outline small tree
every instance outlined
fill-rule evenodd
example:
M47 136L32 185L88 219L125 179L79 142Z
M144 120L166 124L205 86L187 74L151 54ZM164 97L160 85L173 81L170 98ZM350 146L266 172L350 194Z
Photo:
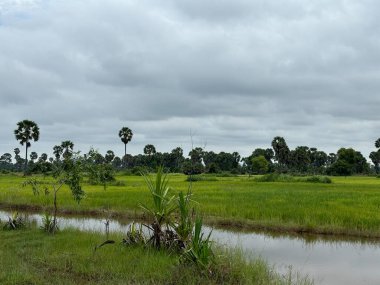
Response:
M14 132L16 139L20 142L21 146L25 144L25 157L24 174L25 176L27 170L28 154L28 149L31 145L31 141L38 141L39 137L40 134L38 125L34 122L29 120L24 120L17 123L17 128Z
M72 157L64 159L62 162L58 162L53 165L53 180L50 185L50 190L48 186L46 186L43 189L46 196L51 192L53 193L53 217L54 218L50 219L51 215L46 212L44 222L45 222L44 229L48 232L54 234L58 228L57 225L58 201L57 198L59 190L66 184L70 189L73 197L75 201L80 202L84 196L84 192L82 189L81 184L83 167L83 163L81 159L73 155ZM42 182L34 179L30 179L24 183L24 186L29 185L31 186L34 194L37 195L41 193L40 185L45 185L46 185L46 182L42 183Z
M252 172L258 174L263 174L267 172L268 172L269 166L269 164L265 157L262 155L255 157L252 158Z

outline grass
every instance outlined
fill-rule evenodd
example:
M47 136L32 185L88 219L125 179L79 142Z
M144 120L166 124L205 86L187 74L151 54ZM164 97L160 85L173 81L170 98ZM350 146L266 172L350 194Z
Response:
M312 183L304 181L276 182L261 183L245 176L231 177L216 177L210 175L207 180L200 180L193 184L193 199L200 202L198 206L200 211L205 217L205 221L215 225L232 226L253 229L262 229L278 231L345 235L369 237L380 237L380 180L374 177L332 177L332 183ZM117 176L117 181L126 186L116 186L110 185L105 192L102 186L84 185L86 196L79 205L74 202L68 189L63 189L58 198L58 207L66 212L78 213L82 212L104 214L113 213L119 215L137 216L141 215L141 210L138 206L140 202L149 206L150 198L143 178L139 176ZM43 197L34 196L31 189L21 188L24 177L9 175L0 175L0 206L7 207L41 208L44 204ZM179 191L186 191L188 187L185 174L169 175L169 184L174 190L174 194Z
M264 262L260 260L248 263L241 256L238 252L226 252L218 251L223 255L218 255L217 264L210 272L201 272L194 266L180 264L176 255L165 252L147 248L128 246L124 246L120 243L105 246L95 251L94 247L103 241L105 237L100 234L70 230L64 230L53 236L44 234L42 231L32 228L15 231L0 231L0 284L297 284L310 284L306 280L290 280L286 277L281 277L277 274ZM112 239L121 240L122 234L113 234Z

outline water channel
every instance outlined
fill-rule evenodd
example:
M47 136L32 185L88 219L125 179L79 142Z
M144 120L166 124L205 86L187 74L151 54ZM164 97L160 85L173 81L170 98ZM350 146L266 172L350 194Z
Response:
M380 240L348 239L307 235L303 236L275 235L268 233L242 232L219 229L212 229L212 239L216 242L227 247L240 248L247 258L254 258L261 257L274 267L277 272L286 274L290 268L302 276L307 276L314 280L315 284L353 285L364 284L380 284ZM59 229L74 228L84 231L105 231L105 219L82 217L59 217ZM129 225L128 221L120 222L116 220L111 220L109 226L110 231L127 232ZM40 214L28 214L29 220L34 220L40 226L42 218ZM3 223L11 214L5 211L0 211L0 219ZM206 227L205 232L210 231L212 228Z

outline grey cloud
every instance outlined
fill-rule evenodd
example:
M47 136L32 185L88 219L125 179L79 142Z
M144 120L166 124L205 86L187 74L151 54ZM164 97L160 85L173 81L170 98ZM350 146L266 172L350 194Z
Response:
M280 5L278 1L132 1L62 1L2 0L0 6L0 102L6 121L1 123L0 152L10 151L16 143L12 133L17 121L27 118L37 121L41 128L41 141L32 146L37 149L50 148L61 140L70 139L85 151L91 146L98 147L103 151L114 148L122 150L117 134L118 129L125 125L133 128L135 135L128 148L131 152L140 152L146 143L157 144L158 148L167 151L179 145L189 148L189 132L193 129L198 144L207 144L207 149L239 151L247 155L256 147L269 146L272 138L277 135L285 136L291 146L308 145L333 151L346 144L362 148L362 152L370 152L379 127L378 107L379 103L379 26L377 12L380 8L376 1L286 1Z

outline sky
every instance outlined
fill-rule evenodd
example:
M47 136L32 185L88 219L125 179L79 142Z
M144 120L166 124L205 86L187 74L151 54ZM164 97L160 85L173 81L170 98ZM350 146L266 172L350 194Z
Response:
M40 126L40 140L32 144L31 151L52 153L52 147L64 140L73 140L76 150L86 152L92 147L103 153L110 149L118 155L124 154L124 146L117 134L122 127L129 127L134 133L132 140L127 146L127 153L142 154L145 144L153 144L158 151L165 152L181 146L186 155L192 146L201 147L208 151L237 151L243 156L248 156L257 147L269 147L274 136L284 136L290 148L303 145L334 153L341 147L353 147L367 157L380 133L380 2L373 0L283 0L68 0L0 0L0 154L13 151L15 147L23 148L14 137L17 122L26 119L35 121Z

